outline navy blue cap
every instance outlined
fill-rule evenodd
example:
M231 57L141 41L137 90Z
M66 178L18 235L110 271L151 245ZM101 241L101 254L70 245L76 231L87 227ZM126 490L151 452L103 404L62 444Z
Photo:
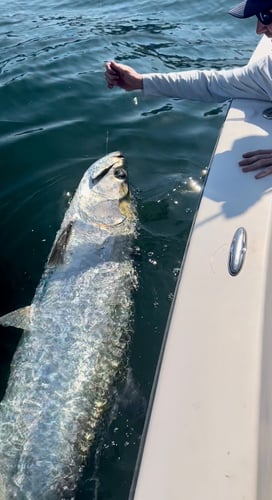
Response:
M245 0L237 5L229 11L229 14L239 18L247 18L255 15L262 11L268 10L272 9L272 0Z

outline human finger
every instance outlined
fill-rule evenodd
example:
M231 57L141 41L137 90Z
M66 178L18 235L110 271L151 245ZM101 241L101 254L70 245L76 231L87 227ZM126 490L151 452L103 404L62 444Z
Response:
M109 64L112 71L113 71L119 74L125 74L132 71L132 72L134 71L133 68L127 65L126 65L119 63L115 62L117 61L112 60Z
M109 88L111 88L117 85L118 85L118 77L114 76L112 76L105 74L105 77Z
M255 156L257 156L265 154L272 154L272 149L264 149L266 150L261 149L259 150L258 150L247 152L242 155L244 159L245 158L249 158Z
M107 73L111 75L115 75L118 74L117 68L113 66L113 62L111 61L109 62L107 62L105 66L106 70Z
M114 71L120 72L119 71L123 68L125 68L125 66L121 64L116 62L117 61L111 60L109 64L111 69Z
M256 170L263 168L272 166L272 157L267 157L269 158L257 158L253 161L243 161L239 162L239 164L242 168L243 173L244 172L248 172Z
M106 67L105 74L105 78L107 82L109 88L111 88L114 86L118 85L119 76L117 72L112 68L111 63L111 62L107 63L106 62L105 69Z
M268 168L263 170L257 174L255 176L256 179L259 179L267 176L272 174L272 166L271 166Z
M266 151L264 152L258 152L257 154L245 156L245 153L243 156L244 159L239 162L240 167L248 167L252 166L254 168L252 169L262 168L272 163L272 151Z
M258 179L265 177L272 174L272 150L260 150L250 153L246 153L242 156L245 158L238 163L242 168L242 172L248 172L261 169L261 172L255 175L255 178Z

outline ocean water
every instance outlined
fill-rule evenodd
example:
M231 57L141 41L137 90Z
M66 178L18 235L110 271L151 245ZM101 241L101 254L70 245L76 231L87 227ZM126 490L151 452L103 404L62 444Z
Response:
M240 21L226 14L233 3L228 0L201 2L139 0L135 2L102 0L58 0L11 0L3 5L0 23L0 204L1 244L0 248L1 314L30 303L69 200L86 168L96 159L113 150L120 149L126 157L131 187L136 197L139 217L139 234L135 259L139 277L139 286L135 296L135 312L134 331L130 352L127 388L120 393L113 418L104 431L90 460L77 493L77 499L100 500L127 500L148 402L166 323L189 233L198 205L207 167L228 107L228 103L211 104L168 99L143 99L140 94L107 89L104 79L104 63L111 59L132 65L140 72L184 70L195 68L225 68L246 63L258 41L254 19ZM1 398L5 390L11 359L21 334L0 328Z

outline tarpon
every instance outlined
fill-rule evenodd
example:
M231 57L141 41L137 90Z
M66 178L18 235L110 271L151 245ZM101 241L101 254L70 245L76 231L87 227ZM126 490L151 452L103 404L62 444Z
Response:
M30 306L2 316L0 324L24 329L21 340L13 358L7 389L0 406L0 498L26 500L54 500L73 497L89 449L93 442L99 421L108 404L113 385L125 359L131 331L132 292L136 284L136 276L131 257L132 242L136 235L136 215L130 196L123 156L120 152L114 152L95 162L85 173L71 202L55 240L42 277Z

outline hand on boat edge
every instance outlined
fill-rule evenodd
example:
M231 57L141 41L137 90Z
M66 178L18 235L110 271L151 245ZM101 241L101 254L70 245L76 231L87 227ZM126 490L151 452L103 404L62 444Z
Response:
M255 178L258 179L265 177L272 174L272 149L265 150L259 150L248 152L243 154L243 160L239 161L239 166L241 166L243 172L249 172L262 169L260 172L255 175Z

